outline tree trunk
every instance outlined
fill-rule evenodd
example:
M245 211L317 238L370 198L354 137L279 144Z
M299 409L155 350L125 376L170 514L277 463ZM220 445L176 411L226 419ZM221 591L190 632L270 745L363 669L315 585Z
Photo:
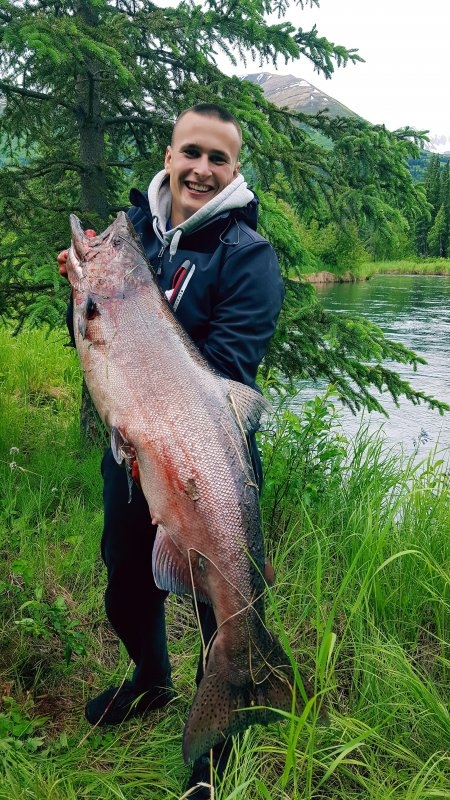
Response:
M104 167L104 133L101 115L99 92L99 83L91 71L78 78L81 104L78 121L80 134L80 161L82 166L81 177L81 204L85 225L97 225L99 219L107 222L108 208L106 177Z
M80 136L80 162L82 166L81 176L81 205L84 217L83 222L88 227L96 227L99 221L106 223L108 212L107 183L104 165L105 159L105 148L100 89L101 84L102 64L91 57L85 56L82 70L77 77L78 112L77 119ZM92 7L92 3L80 0L79 7L79 13L88 26L95 27L98 23L97 11Z

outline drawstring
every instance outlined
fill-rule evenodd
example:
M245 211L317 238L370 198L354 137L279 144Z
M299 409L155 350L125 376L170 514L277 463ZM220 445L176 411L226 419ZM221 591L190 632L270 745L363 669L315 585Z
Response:
M181 236L182 236L183 231L180 227L174 231L169 247L170 261L171 261L173 256L176 254ZM153 229L157 237L162 244L166 247L168 243L167 239L165 235L160 229L158 223L158 219L157 215L153 215L152 221Z
M158 219L156 215L154 215L152 219L153 231L154 229L155 234L159 240L163 245L167 245L166 244L164 237L160 231L158 225Z
M178 228L174 233L170 243L169 249L170 261L175 253L176 253L179 243L181 237L183 232L181 228Z

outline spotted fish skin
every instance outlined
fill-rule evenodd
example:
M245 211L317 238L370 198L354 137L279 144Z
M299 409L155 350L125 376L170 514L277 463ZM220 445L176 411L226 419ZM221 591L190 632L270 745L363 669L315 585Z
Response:
M185 725L182 748L186 761L192 761L227 736L243 730L253 723L267 723L276 717L276 709L288 711L292 708L293 671L286 654L264 623L264 552L257 487L245 437L256 429L267 404L260 394L243 384L222 378L213 371L178 322L158 284L128 217L122 211L108 229L94 238L86 237L76 216L71 216L72 243L68 260L68 276L73 288L75 341L85 380L100 417L110 430L112 448L118 462L133 459L133 470L137 463L141 487L158 530L153 551L152 569L158 587L180 594L190 594L213 605L218 631L207 647L207 665Z

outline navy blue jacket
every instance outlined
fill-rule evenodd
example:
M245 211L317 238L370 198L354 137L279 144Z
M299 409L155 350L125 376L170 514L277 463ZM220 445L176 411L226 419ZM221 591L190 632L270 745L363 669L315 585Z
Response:
M210 364L223 376L254 386L258 367L266 351L268 343L274 331L284 296L284 288L276 255L270 244L256 232L258 200L252 200L246 208L232 210L213 218L192 233L182 236L176 253L171 260L168 247L164 249L154 231L147 196L134 188L129 195L133 205L128 214L141 240L148 259L157 273L163 290L170 290L177 281L180 267L187 261L195 267L176 308L177 317ZM181 287L177 284L178 291L170 300L175 302Z

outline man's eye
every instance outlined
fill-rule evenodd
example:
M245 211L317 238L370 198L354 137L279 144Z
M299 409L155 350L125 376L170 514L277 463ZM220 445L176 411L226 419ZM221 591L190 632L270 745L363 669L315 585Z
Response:
M185 155L189 158L197 158L199 155L198 151L192 148L191 148L184 150Z
M224 157L220 156L211 156L211 159L210 159L214 164L219 165L226 163L226 159Z

